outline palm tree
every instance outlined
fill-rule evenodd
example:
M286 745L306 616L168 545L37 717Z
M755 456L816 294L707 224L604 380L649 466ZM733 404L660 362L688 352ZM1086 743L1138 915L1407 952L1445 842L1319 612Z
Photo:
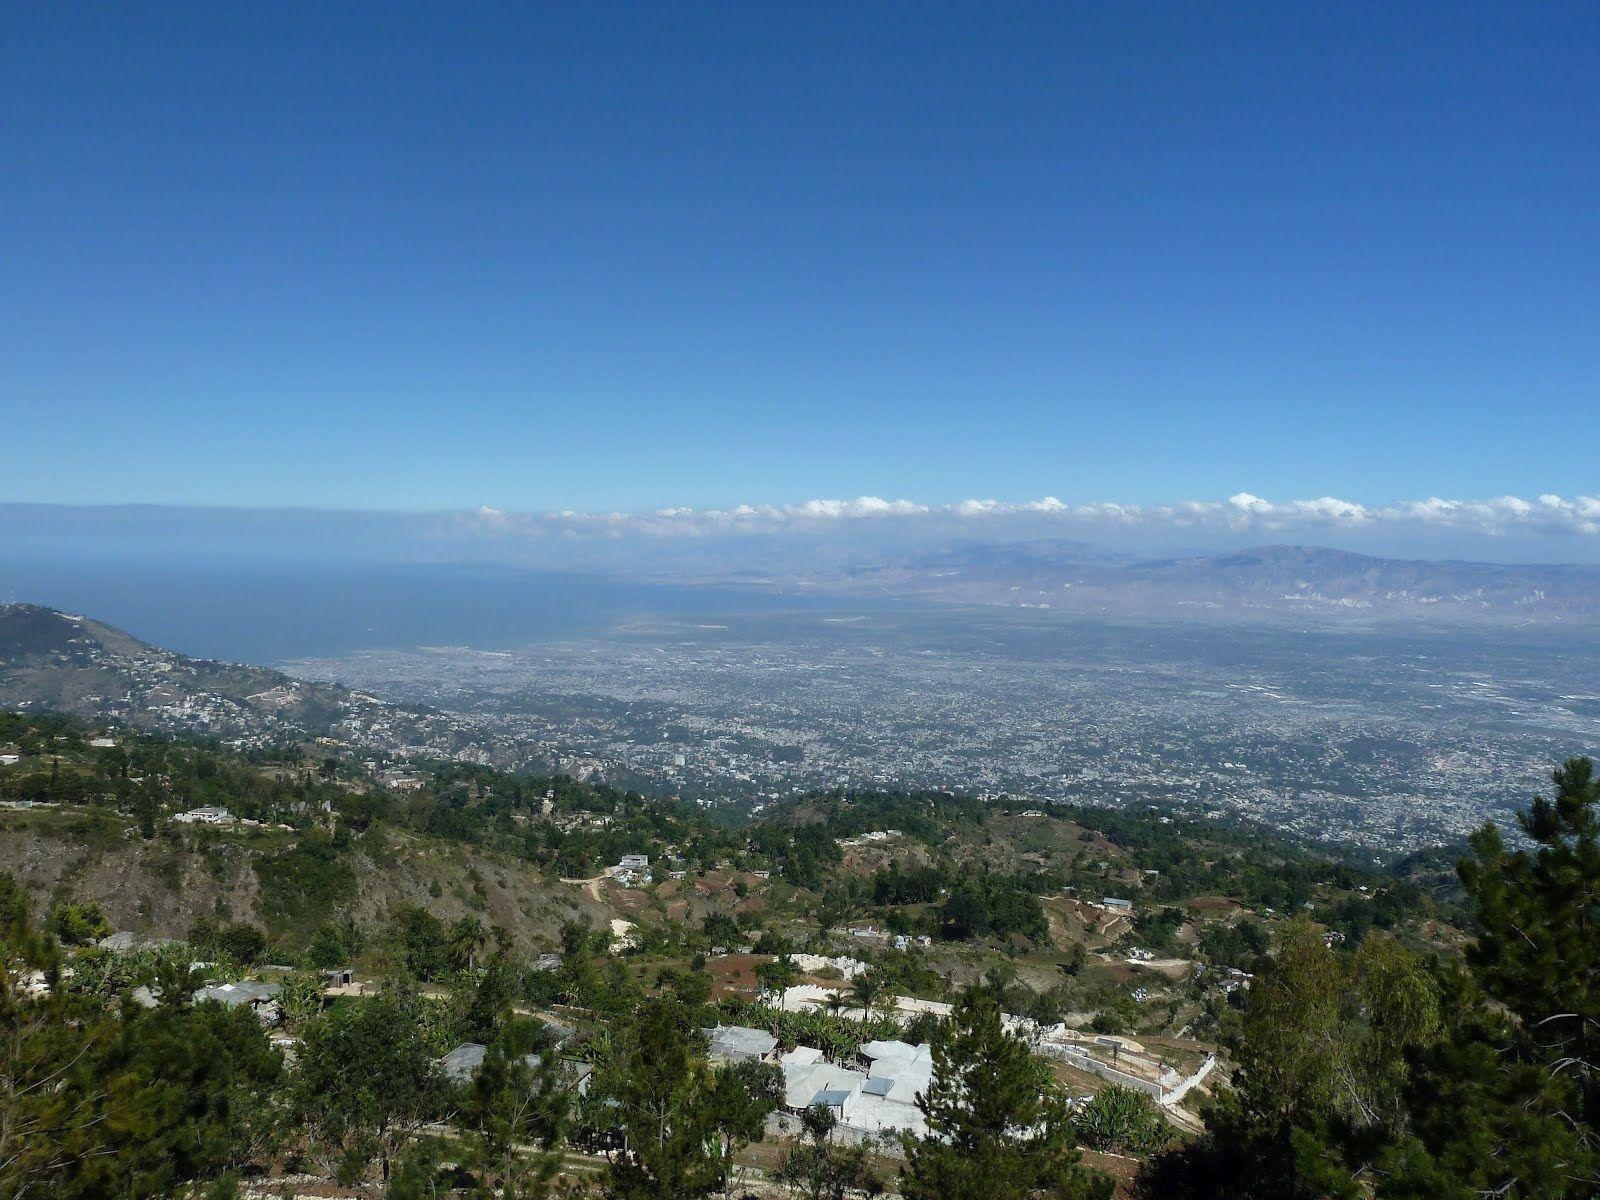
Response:
M862 1020L864 1024L869 1018L872 1005L882 993L882 985L872 972L863 972L853 980L850 993L852 999L862 1010Z
M837 1018L846 1003L843 993L837 989L830 993L825 1003L831 1016Z
M464 967L470 972L474 969L476 952L485 944L485 936L481 925L474 917L463 917L452 926L448 935L448 943L449 953L453 963L458 969Z

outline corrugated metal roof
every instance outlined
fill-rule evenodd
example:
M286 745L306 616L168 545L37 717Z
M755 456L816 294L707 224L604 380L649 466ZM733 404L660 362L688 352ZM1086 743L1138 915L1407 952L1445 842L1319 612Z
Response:
M464 1081L469 1080L485 1058L487 1050L484 1045L476 1043L463 1043L438 1060L437 1064L445 1076L454 1081Z
M765 1030L734 1026L720 1026L706 1031L710 1041L709 1053L713 1059L761 1059L772 1053L777 1044L777 1039Z
M273 982L242 981L208 986L197 990L194 996L195 1001L214 1000L231 1007L246 1004L251 1004L270 1000L278 995L280 984Z

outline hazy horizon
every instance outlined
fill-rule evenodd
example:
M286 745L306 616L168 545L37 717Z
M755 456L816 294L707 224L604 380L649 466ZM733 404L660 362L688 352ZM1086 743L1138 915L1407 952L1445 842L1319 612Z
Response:
M870 497L705 511L681 507L645 511L513 513L487 509L445 511L146 505L64 505L0 502L0 535L10 560L193 562L218 561L259 565L358 561L372 563L476 563L651 575L668 566L690 574L832 558L886 559L954 546L1060 540L1136 557L1206 555L1269 545L1294 545L1347 551L1384 558L1512 564L1600 564L1600 500L1500 497L1483 501L1428 500L1367 505L1332 498L1275 503L1245 493L1223 500L1144 506L1107 503L969 501L935 504Z

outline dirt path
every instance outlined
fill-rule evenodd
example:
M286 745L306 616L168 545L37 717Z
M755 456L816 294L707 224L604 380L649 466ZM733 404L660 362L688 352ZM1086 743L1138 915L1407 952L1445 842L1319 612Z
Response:
M580 887L598 904L605 904L600 894L600 885L610 876L602 874L594 877L583 879L560 879L561 883Z

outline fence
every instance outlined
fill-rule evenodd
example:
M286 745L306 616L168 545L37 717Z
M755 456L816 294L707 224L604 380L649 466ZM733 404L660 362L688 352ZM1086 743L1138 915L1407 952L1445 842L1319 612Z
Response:
M1211 1054L1207 1056L1205 1061L1195 1074L1183 1080L1167 1094L1162 1103L1168 1106L1173 1106L1179 1103L1190 1090L1199 1083L1213 1070L1217 1062L1215 1055Z
M1050 1055L1107 1080L1148 1094L1165 1107L1175 1106L1215 1068L1216 1056L1210 1054L1196 1072L1169 1089L1160 1082L1129 1074L1105 1063L1082 1051L1055 1043L1043 1042L1037 1048L1039 1052Z
M1065 1046L1048 1042L1039 1044L1039 1051L1062 1060L1073 1066L1115 1083L1144 1092L1164 1104L1165 1090L1159 1082L1132 1075L1102 1062L1087 1053Z
M859 1129L841 1122L834 1127L829 1139L835 1144L846 1146L863 1146L872 1151L890 1158L904 1158L903 1146L897 1134ZM804 1126L800 1114L780 1110L768 1115L765 1127L767 1135L784 1138L798 1138L804 1135Z

